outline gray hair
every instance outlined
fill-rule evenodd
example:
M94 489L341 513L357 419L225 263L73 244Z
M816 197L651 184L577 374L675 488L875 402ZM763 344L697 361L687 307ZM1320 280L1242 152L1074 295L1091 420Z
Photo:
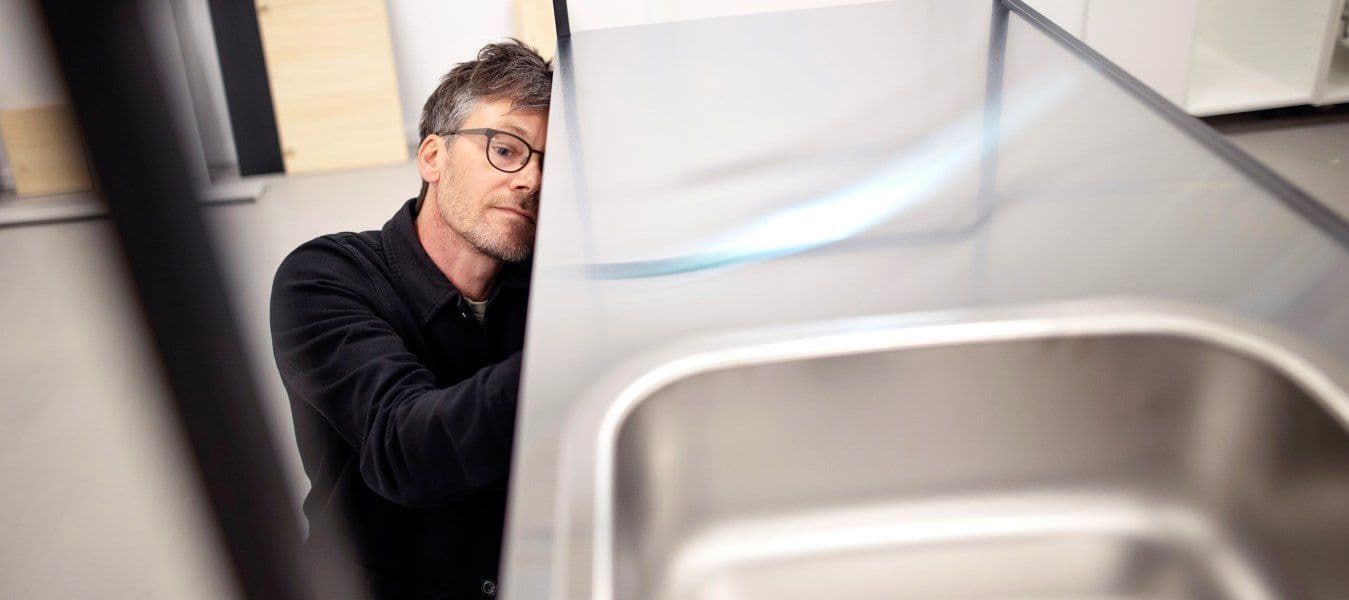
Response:
M461 127L471 112L483 101L512 100L512 110L545 111L549 108L552 80L551 62L543 59L537 51L514 37L508 42L488 44L479 51L476 60L460 63L444 76L423 107L419 125L419 141L424 141L429 134L444 135ZM423 182L421 197L425 196L427 185Z

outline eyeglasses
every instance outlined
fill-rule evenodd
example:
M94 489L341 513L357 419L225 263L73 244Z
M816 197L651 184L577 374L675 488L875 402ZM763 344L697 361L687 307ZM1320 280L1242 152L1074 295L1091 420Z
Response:
M503 172L512 173L518 172L527 166L533 155L539 155L541 169L544 152L535 149L522 138L509 132L488 128L466 129L450 131L448 135L463 134L485 135L487 139L486 152L489 163L495 168Z

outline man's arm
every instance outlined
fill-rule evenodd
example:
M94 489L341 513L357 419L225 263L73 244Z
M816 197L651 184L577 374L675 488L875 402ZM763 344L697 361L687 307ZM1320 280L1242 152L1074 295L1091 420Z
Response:
M278 367L294 398L313 406L359 454L360 470L367 485L386 499L411 507L440 504L469 492L504 483L509 467L520 372L519 352L500 363L483 368L467 380L448 387L436 387L434 375L419 361L389 324L379 317L371 300L377 293L353 253L339 241L321 237L300 247L282 263L273 285L271 311L273 345Z

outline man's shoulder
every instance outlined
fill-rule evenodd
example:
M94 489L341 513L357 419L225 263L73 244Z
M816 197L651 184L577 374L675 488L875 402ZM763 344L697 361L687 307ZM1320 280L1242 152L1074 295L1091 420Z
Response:
M379 231L369 232L344 232L322 235L300 244L282 260L275 273L270 296L270 321L274 333L313 323L333 315L335 310L350 310L357 307L381 314L387 287L380 281L387 278L385 262L382 257Z
M382 271L385 263L382 237L379 229L361 232L340 232L321 235L299 245L282 260L276 272L276 283L299 279L309 280L320 279L346 279L362 274L367 278L375 271Z
M309 270L314 267L327 267L343 272L353 267L383 271L387 270L390 259L385 250L392 231L396 231L401 222L408 220L415 199L409 199L382 228L358 232L346 231L322 235L300 244L284 258L278 270L278 278L292 269Z
M380 229L360 232L346 231L326 234L316 237L301 244L289 253L285 260L291 260L296 257L304 258L310 255L321 255L338 251L359 256L379 255L382 251L383 241Z

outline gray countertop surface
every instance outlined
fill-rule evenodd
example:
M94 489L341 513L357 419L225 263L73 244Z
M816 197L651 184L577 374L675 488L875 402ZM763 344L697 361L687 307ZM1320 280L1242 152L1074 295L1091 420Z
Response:
M989 90L990 4L987 0L903 0L895 2L580 32L562 44L552 106L503 571L507 599L558 597L554 568L562 427L579 397L622 364L696 336L827 320L1134 297L1203 306L1281 330L1344 362L1349 358L1349 250L1333 233L1168 120L1076 54L1013 13L1008 24L999 100Z

